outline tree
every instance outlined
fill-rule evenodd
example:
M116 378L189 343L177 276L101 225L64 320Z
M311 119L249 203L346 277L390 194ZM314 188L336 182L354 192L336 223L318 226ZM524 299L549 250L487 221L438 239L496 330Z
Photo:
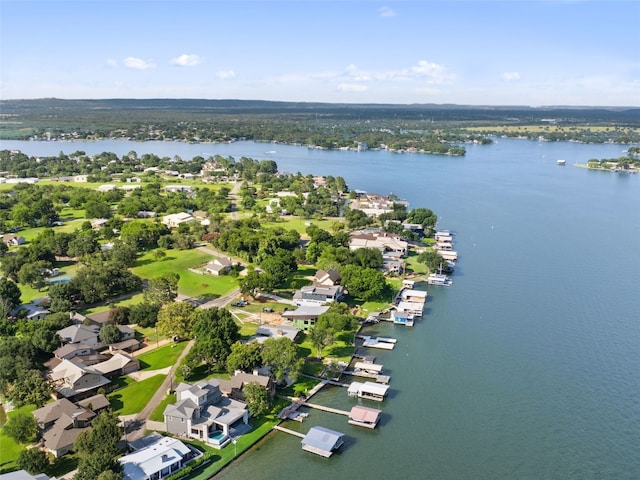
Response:
M125 325L129 323L129 319L131 310L129 307L121 306L113 308L109 311L109 321L117 325Z
M49 459L45 451L38 448L28 448L21 451L18 457L17 462L18 468L25 470L31 474L34 475L40 474L46 471L50 466Z
M262 415L268 412L270 408L270 400L268 391L265 387L256 382L250 382L243 386L243 395L249 411L252 416L255 417Z
M111 217L111 206L106 202L99 199L95 198L88 200L85 204L85 218L93 218L97 219L104 218L106 219Z
M355 265L347 265L341 269L341 283L348 289L350 296L367 301L377 299L382 299L389 289L383 274L377 270L369 268L365 268Z
M75 441L74 448L79 457L78 472L73 480L96 480L102 473L110 470L116 473L120 472L121 465L116 461L116 456L120 454L119 441L122 434L117 416L111 412L103 411L93 420L91 429L81 432Z
M25 263L20 269L18 273L18 279L20 283L30 286L35 289L40 290L46 285L45 274L45 270L50 264L44 260L40 260L35 262Z
M248 373L253 371L256 368L262 366L262 348L260 343L256 342L245 343L237 342L231 346L231 351L226 359L227 367L227 371L231 374L238 370L240 370Z
M117 325L113 324L106 324L100 329L99 336L100 340L103 344L108 345L116 343L120 341L121 337L121 333Z
M6 278L0 278L0 318L6 318L13 309L21 303L20 301L21 293L20 289L16 283Z
M345 214L345 218L347 222L347 227L350 229L354 229L363 227L372 224L373 220L366 215L363 211L355 209L348 209Z
M317 350L317 357L322 359L322 351L326 346L331 345L334 341L334 333L332 329L324 325L320 325L316 324L309 334L310 339L313 345Z
M118 472L114 472L113 470L108 470L104 472L103 472L98 476L96 480L122 480L123 476L122 473Z
M39 407L43 406L50 398L53 388L39 370L31 369L26 371L22 371L20 375L15 381L11 390L7 396L14 404L17 407L29 404L34 404Z
M145 301L152 304L163 305L168 303L174 301L178 294L178 284L180 277L178 273L168 273L166 274L149 280L149 285L144 294Z
M173 302L165 305L158 313L157 326L159 333L170 336L176 336L182 339L187 338L191 338L192 334L192 328L195 317L195 307L187 302Z
M9 418L8 422L3 426L3 433L20 443L26 443L35 440L37 432L37 424L35 418L30 414L19 412L17 412Z
M142 302L131 306L129 315L128 322L132 324L136 324L142 327L152 327L156 325L159 311L161 307L160 305L146 302Z
M193 335L198 340L188 355L193 359L201 360L209 366L216 364L225 366L227 358L231 351L232 345L240 339L239 327L235 322L227 309L214 308L198 311L193 326Z
M277 383L282 384L288 379L295 381L301 371L304 361L303 359L298 357L297 346L291 339L284 337L278 338L269 338L263 344L262 356L264 365L270 367L272 376Z

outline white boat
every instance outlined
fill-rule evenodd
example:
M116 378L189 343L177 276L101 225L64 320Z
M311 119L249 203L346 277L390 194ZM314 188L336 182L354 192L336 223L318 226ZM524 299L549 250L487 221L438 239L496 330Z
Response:
M427 283L430 285L435 285L448 286L452 284L452 280L447 276L443 274L433 273L432 272L427 279Z
M563 166L566 165L566 160L560 159L557 160L557 165Z

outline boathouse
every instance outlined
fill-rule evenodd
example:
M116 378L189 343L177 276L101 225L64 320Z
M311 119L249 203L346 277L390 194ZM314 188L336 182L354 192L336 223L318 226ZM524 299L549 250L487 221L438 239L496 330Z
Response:
M365 382L353 382L349 385L348 390L349 396L352 396L369 399L377 401L383 401L388 392L389 386L387 385L367 381Z
M301 441L303 450L320 455L324 457L330 457L336 449L338 449L344 442L344 434L321 426L315 426L309 431Z
M360 405L356 405L350 410L348 423L353 425L360 426L372 429L376 427L379 421L381 413L381 410Z

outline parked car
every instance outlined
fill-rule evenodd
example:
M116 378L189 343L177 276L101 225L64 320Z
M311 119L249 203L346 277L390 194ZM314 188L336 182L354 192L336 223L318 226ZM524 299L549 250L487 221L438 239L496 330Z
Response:
M248 302L244 300L239 300L241 301L237 301L233 303L232 302L232 306L239 307L243 307L249 304L248 303Z
M268 307L265 307L261 310L265 313L273 313L273 309Z

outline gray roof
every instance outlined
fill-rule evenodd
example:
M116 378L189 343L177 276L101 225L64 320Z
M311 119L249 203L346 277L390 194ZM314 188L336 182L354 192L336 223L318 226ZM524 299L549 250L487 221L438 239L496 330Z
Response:
M304 446L308 445L327 452L331 451L339 446L345 434L320 426L315 426L308 432L301 442Z
M11 472L4 474L0 474L0 480L56 480L55 477L49 477L45 474L40 474L32 475L24 470L17 471Z
M289 311L283 312L282 316L285 318L295 319L316 318L327 311L329 308L329 306L322 306L301 305L297 310L293 311Z
M33 415L36 419L38 423L47 424L59 419L65 414L71 416L74 414L84 412L83 408L79 407L67 399L63 397L62 399L49 403L38 409L33 411Z

